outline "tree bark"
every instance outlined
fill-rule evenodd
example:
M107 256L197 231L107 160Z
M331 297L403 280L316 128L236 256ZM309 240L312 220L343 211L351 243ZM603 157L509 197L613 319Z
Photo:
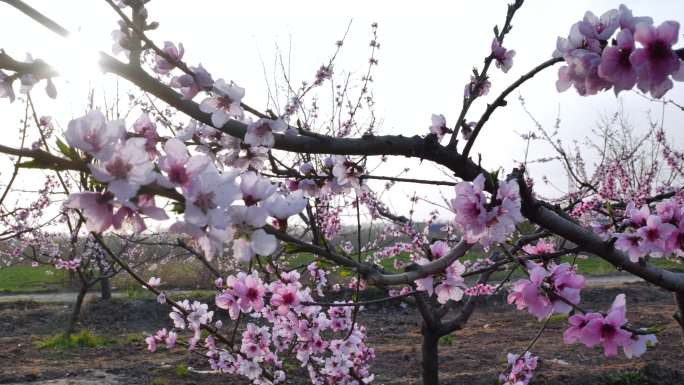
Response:
M674 292L674 299L676 307L676 311L674 317L679 324L682 330L684 340L684 292Z
M65 332L65 338L69 338L74 331L77 323L80 317L80 313L83 301L85 296L87 292L87 287L83 286L80 290L77 296L76 301L72 310L72 314L69 323Z
M422 374L422 385L439 385L439 371L438 350L439 336L437 330L432 330L425 324L423 324L422 331L423 336L422 349L422 360L421 364Z
M100 278L100 283L101 299L103 300L107 300L111 299L111 288L109 278L102 278L101 280Z

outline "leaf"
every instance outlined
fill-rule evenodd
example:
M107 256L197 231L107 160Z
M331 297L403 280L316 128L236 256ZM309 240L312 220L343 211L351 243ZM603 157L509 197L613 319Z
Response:
M33 159L33 160L20 163L17 165L19 168L36 169L40 169L47 168L45 164L35 159Z
M297 245L290 243L285 243L285 253L289 254L293 254L299 252L299 248Z
M184 203L180 202L173 202L171 211L176 213L179 214L183 214L185 210L185 206Z
M59 139L57 139L56 143L58 148L60 152L72 160L80 160L80 158L77 151L63 142Z

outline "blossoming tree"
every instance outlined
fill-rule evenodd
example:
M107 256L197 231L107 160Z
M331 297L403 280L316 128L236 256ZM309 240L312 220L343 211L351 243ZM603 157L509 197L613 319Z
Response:
M386 291L388 297L371 301L412 300L423 320L422 372L424 384L438 384L438 339L462 328L483 298L501 290L516 268L526 276L512 283L508 302L547 323L553 314L570 314L564 342L603 347L606 356L641 356L658 337L626 319L627 297L618 295L610 309L584 309L580 300L586 281L572 263L559 261L563 255L592 254L673 294L684 330L684 274L655 267L650 258L678 258L684 249L684 215L679 177L683 155L664 143L661 150L675 176L664 183L655 172L636 186L622 156L607 157L591 178L560 145L556 149L576 185L574 191L554 202L539 197L523 164L506 175L484 169L469 153L491 116L506 104L510 94L538 73L559 64L557 88L561 93L572 87L584 97L611 90L617 93L635 88L660 99L684 76L684 50L676 49L680 25L674 21L656 22L649 17L635 17L624 4L597 17L590 11L558 42L553 56L514 81L486 105L483 114L473 121L470 107L489 94L491 65L507 73L516 54L503 44L522 1L509 4L503 27L495 27L490 52L464 89L461 109L453 120L436 113L425 135L410 137L376 134L374 119L361 120L362 110L373 108L368 90L380 45L373 25L372 51L359 96L354 98L346 87L337 87L330 123L321 128L315 123L320 110L311 94L334 76L333 58L320 67L310 83L291 88L285 108L263 112L245 103L249 90L184 61L185 46L168 42L158 45L146 35L159 24L150 20L144 0L106 1L121 19L113 35L115 57L101 52L100 68L128 81L161 104L140 105L144 112L133 124L93 110L69 122L57 154L46 147L16 148L0 145L1 153L30 160L16 163L16 170L27 167L77 174L89 189L71 193L63 206L84 219L88 231L108 257L168 305L173 328L160 330L146 339L150 351L181 345L206 356L214 371L246 377L256 384L282 383L287 379L286 363L293 362L305 369L313 384L360 384L373 382L371 363L375 355L357 318L360 308L370 302L358 301L358 293L370 284ZM207 303L170 300L158 286L163 277L146 278L110 250L101 238L108 231L143 233L149 222L171 218L168 232L177 236L201 261L219 260L220 270L206 263L216 276L215 311ZM374 179L431 186L454 185L444 239L436 240L410 214L391 212L367 182ZM58 97L52 78L60 75L42 60L17 61L4 51L0 54L0 95L13 102L16 81L24 94L43 81L49 96ZM461 181L451 182L374 175L373 158L415 157L447 170ZM501 381L506 384L527 384L539 361L528 350L510 354ZM325 301L330 272L351 271L352 300L337 302ZM19 0L2 0L62 37L70 34L62 26ZM362 216L387 223L378 239L361 242ZM356 218L356 243L339 242L343 212ZM463 257L476 245L488 251L488 258L466 264ZM315 259L302 266L291 266L292 254L310 253ZM395 269L382 268L381 261L408 254L408 261L395 260ZM505 281L492 285L491 275L498 270L510 271ZM213 319L216 311L226 312L231 325ZM439 221L436 213L427 224ZM186 124L176 125L182 115ZM656 138L666 143L662 132Z

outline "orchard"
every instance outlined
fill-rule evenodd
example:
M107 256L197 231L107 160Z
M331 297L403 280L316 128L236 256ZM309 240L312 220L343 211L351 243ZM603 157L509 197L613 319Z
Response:
M487 381L508 385L534 384L535 373L553 360L535 352L547 335L557 332L567 347L600 351L608 360L626 357L635 362L659 353L664 325L627 317L630 309L644 304L621 292L603 292L606 307L593 307L582 299L591 279L582 272L583 263L602 260L613 270L669 295L670 321L680 326L677 350L684 350L684 270L675 268L684 259L684 153L676 145L677 132L665 130L664 113L647 127L632 127L623 110L608 117L581 143L567 144L558 137L564 125L544 126L527 107L528 100L569 94L582 101L608 94L615 99L631 93L658 109L672 108L677 130L684 113L684 106L671 96L684 82L684 49L677 45L682 32L676 13L664 21L622 5L614 9L589 9L550 46L533 45L548 54L546 60L521 70L516 62L526 53L509 44L509 36L536 26L515 23L518 13L531 12L521 0L495 8L501 19L488 36L473 37L488 52L483 59L463 53L459 60L472 62L473 72L462 74L465 84L443 86L456 90L458 103L445 111L418 111L425 117L420 136L384 132L373 91L375 78L381 76L383 44L393 37L382 35L382 24L372 23L363 69L352 78L337 62L348 45L347 34L330 44L330 57L305 79L291 79L282 58L276 66L280 84L267 84L269 98L265 104L249 97L257 87L194 59L192 46L162 37L149 0L105 0L100 3L118 18L106 49L98 53L99 69L131 89L110 104L92 97L71 120L42 115L40 108L60 100L61 71L48 61L0 49L0 96L3 107L21 105L22 116L4 116L17 126L5 126L0 179L0 269L25 264L55 268L77 278L78 297L65 333L72 336L86 292L96 285L109 291L109 281L125 275L167 309L166 327L146 332L143 348L151 358L170 350L201 358L203 374L256 384L367 384L392 382L391 373L379 380L373 365L381 356L368 336L379 332L362 321L369 306L394 306L414 315L421 325L403 325L404 333L420 333L421 345L403 364L415 370L423 385L457 382L439 381L443 341L453 338L456 344L472 317L502 294L506 302L495 306L516 309L522 322L511 322L506 328L533 328L534 338L488 362L498 373ZM536 126L508 145L522 148L523 159L490 167L496 146L482 142L493 118L521 107ZM170 292L170 278L144 267L180 255L196 262L210 278L211 297L204 301ZM67 40L74 34L50 16L20 0L2 0L0 8ZM529 82L550 71L556 82L544 85L547 94L522 97ZM561 173L562 188L537 171L550 164ZM544 158L528 158L528 149L540 146L550 149ZM389 195L400 185L412 189L412 195ZM408 98L417 97L406 83L396 89ZM401 167L409 160L419 172L416 178ZM21 178L31 178L36 189L27 192ZM184 20L182 28L195 28L202 20ZM549 331L550 323L562 322L562 331ZM226 55L239 55L226 46Z

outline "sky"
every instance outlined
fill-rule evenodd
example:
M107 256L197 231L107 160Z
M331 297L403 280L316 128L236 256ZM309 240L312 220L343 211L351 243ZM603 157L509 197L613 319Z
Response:
M343 2L303 1L292 2L255 0L246 2L155 0L148 5L151 20L160 22L160 27L149 36L160 44L166 40L183 43L186 50L185 61L192 65L201 63L217 78L232 80L247 90L244 102L261 109L267 101L267 74L274 74L274 58L280 54L289 59L292 79L296 82L312 79L319 66L327 61L351 20L349 33L334 71L348 71L358 78L366 69L369 52L370 24L377 21L381 48L378 53L379 66L375 69L373 91L381 133L423 136L428 131L431 113L442 113L451 125L459 112L463 89L474 66L481 66L482 60L489 52L495 24L503 24L507 2L499 0L473 2L459 1L347 1ZM89 87L112 93L112 77L99 74L94 61L96 50L111 51L110 32L116 28L117 16L104 1L84 0L26 0L29 4L77 34L75 42L67 43L1 2L0 47L16 58L23 58L26 52L64 69L64 79L55 80L60 96L55 102L37 92L36 99L41 114L53 116L65 128L68 120L83 114ZM560 137L567 143L585 138L603 115L610 115L621 105L637 127L646 127L649 115L660 118L663 106L645 100L634 92L622 93L619 99L611 92L589 97L580 97L572 90L559 94L555 88L558 65L537 76L509 97L509 105L497 111L484 129L471 154L482 153L482 164L492 170L502 166L507 172L523 155L525 147L518 134L534 129L534 124L519 105L518 96L524 97L528 108L539 122L549 129L561 117ZM554 49L557 36L566 36L572 24L581 19L587 10L600 14L619 5L619 1L566 1L528 0L516 14L513 31L506 37L504 46L516 51L513 68L506 75L494 68L490 71L492 84L491 93L472 108L467 120L477 120L488 101L521 75L548 58ZM651 15L657 24L670 18L684 23L684 1L643 1L626 2L636 15ZM410 167L409 177L447 179L430 164L401 160L379 170L389 176L406 167ZM682 142L682 112L666 106L664 124L667 132L677 144ZM10 106L4 98L0 103L0 122L8 129L15 128L22 109L18 103ZM388 203L397 210L406 209L406 196L413 194L417 186L402 184L387 196ZM532 176L547 175L555 185L566 186L566 179L559 165L532 166ZM552 155L548 145L536 144L530 148L530 158ZM452 195L450 187L426 193L431 201ZM684 102L684 85L678 84L666 97ZM8 178L7 162L0 165L0 178Z

